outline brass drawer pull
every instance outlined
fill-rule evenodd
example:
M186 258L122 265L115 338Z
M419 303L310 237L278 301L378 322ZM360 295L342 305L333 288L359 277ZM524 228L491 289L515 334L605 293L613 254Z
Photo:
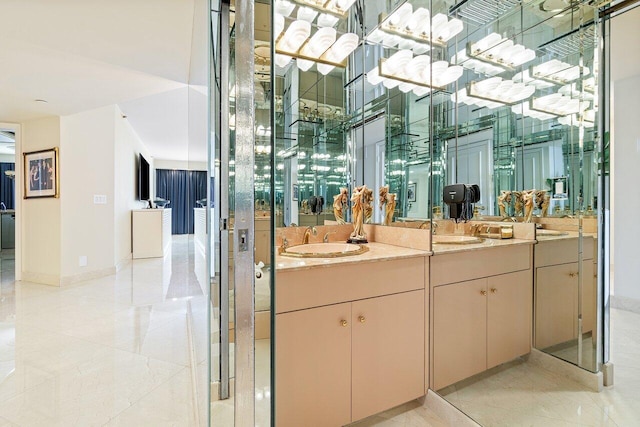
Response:
M497 289L496 288L492 288L491 291L491 293L495 294L497 293Z
M347 320L344 320L344 319L340 321L340 325L343 327L346 327L348 324Z
M480 291L481 295L485 296L487 295L487 291L486 290L482 290Z
M361 323L365 323L366 319L365 317L361 315L361 316L358 317L359 322Z

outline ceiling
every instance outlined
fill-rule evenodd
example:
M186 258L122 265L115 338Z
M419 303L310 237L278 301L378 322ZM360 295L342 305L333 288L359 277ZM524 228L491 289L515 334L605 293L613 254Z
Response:
M52 115L64 116L107 105L118 104L154 158L185 160L206 159L206 151L188 146L189 105L201 105L193 99L207 96L202 87L207 81L207 2L199 0L82 0L0 0L0 38L2 45L0 54L0 122L20 122ZM42 98L46 103L34 101Z

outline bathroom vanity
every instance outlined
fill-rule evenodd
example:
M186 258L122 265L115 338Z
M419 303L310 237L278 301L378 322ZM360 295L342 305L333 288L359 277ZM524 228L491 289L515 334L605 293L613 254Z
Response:
M451 245L434 245L434 253L431 259L431 365L430 389L437 390L530 352L531 346L533 240L488 240L484 243L463 247Z
M426 393L426 330L429 266L429 252L381 243L371 242L367 253L349 257L326 259L278 257L278 285L276 289L276 424L280 426L295 426L308 425L309 420L315 420L318 425L336 426L350 423L422 396Z
M595 339L596 331L596 280L594 259L596 259L596 247L592 236L583 236L582 245L582 274L580 274L579 260L580 256L578 249L579 241L577 232L566 231L561 234L539 235L535 251L535 305L536 313L545 313L536 317L534 344L536 348L545 349L577 340L579 301L582 309L582 336L591 335ZM583 287L579 293L579 285Z

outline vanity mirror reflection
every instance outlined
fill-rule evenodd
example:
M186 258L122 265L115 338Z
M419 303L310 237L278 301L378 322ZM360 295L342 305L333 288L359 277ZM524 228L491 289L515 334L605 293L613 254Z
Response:
M298 245L306 232L334 222L333 197L346 187L350 195L357 186L366 185L377 197L382 187L396 195L392 226L404 225L423 239L430 234L475 238L470 245L499 246L475 236L472 225L517 226L514 240L530 240L515 250L464 252L470 264L478 266L478 276L457 276L436 266L454 244L431 237L431 279L444 301L458 301L452 286L463 283L476 294L507 294L525 308L509 317L508 308L491 312L490 301L482 308L470 305L481 320L499 312L502 326L494 329L511 336L513 342L506 346L490 344L491 328L484 329L484 338L471 334L460 336L460 342L472 337L494 356L465 371L466 361L441 351L443 343L434 337L429 343L428 385L463 410L468 410L457 397L469 378L476 379L475 390L483 390L482 377L473 377L506 362L527 363L527 355L539 350L595 373L600 369L597 298L596 251L598 196L603 177L598 175L601 147L597 126L597 32L593 24L594 8L575 4L563 10L548 10L538 2L502 2L480 14L477 0L455 2L412 1L358 2L359 9L331 26L340 34L357 34L360 43L343 64L327 71L321 61L306 70L300 67L302 56L275 66L275 170L276 236L294 236ZM475 205L473 224L451 225L442 196L444 187L455 183L476 184L480 189L480 199ZM443 374L439 359L459 360L461 376ZM384 224L386 209L374 202L372 223ZM436 322L453 323L456 318L429 318L429 333L436 333ZM311 37L325 25L313 20ZM347 238L343 228L329 239ZM296 22L296 17L288 16L284 23ZM344 220L351 222L348 208Z

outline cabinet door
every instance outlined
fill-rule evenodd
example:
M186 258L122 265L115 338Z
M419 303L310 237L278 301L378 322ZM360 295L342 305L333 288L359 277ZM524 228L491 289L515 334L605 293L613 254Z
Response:
M433 293L433 317L434 321L433 332L433 389L437 390L485 370L487 361L486 356L486 316L487 304L486 279L479 279L459 283L435 287Z
M578 263L569 263L553 266L536 268L535 314L535 348L542 349L578 338L575 322L577 314L575 308L577 303L578 269Z
M532 288L533 275L531 269L522 271L488 278L487 343L487 369L498 365L530 352L531 342L533 293Z
M341 426L351 422L351 303L346 303L276 315L276 425L297 427L312 424L316 426ZM341 321L347 321L346 325L342 326Z
M353 422L419 397L425 395L425 323L424 319L425 305L424 290L414 291L353 302L352 313L352 413Z

